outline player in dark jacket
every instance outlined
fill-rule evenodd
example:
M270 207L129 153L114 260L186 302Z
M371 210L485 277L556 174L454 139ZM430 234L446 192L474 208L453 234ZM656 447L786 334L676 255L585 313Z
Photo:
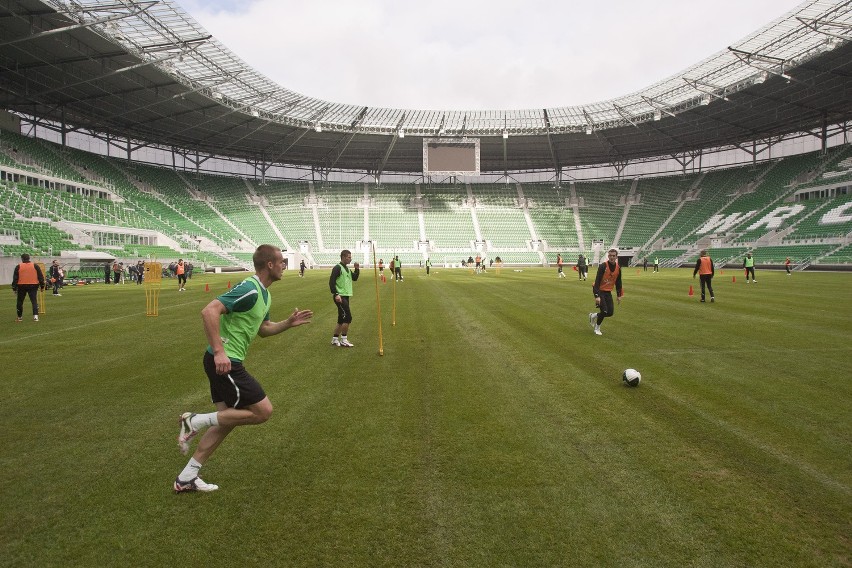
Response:
M589 314L589 321L596 335L602 335L600 326L604 319L614 315L614 306L612 294L613 287L615 287L617 294L615 301L620 304L623 293L620 267L618 261L618 251L613 248L608 251L607 260L599 264L593 287L593 293L595 297L595 304L600 309L598 313L593 312Z

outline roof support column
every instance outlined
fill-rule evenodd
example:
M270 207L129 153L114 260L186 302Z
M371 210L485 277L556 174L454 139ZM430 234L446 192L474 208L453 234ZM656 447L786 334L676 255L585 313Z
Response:
M64 149L66 147L67 139L66 140L67 128L65 118L65 106L64 103L61 107L61 125L60 123L61 131L60 129L61 136L61 144Z

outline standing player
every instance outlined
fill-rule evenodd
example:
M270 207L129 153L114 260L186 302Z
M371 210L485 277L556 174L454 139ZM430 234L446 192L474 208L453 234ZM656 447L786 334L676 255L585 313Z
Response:
M693 279L697 273L700 277L701 293L701 302L705 302L705 287L709 289L711 304L715 301L712 285L712 279L715 273L715 268L712 260L705 249L701 251L700 256L696 263L694 270Z
M205 483L198 475L200 469L229 433L237 426L260 424L270 419L273 408L261 385L245 368L242 364L254 336L267 337L276 335L290 328L309 323L313 314L310 310L295 310L286 320L275 322L270 321L271 296L267 288L282 277L284 259L280 249L271 245L261 245L254 251L253 260L256 274L209 303L201 312L203 323L209 346L204 354L203 365L209 380L211 396L217 411L205 414L183 413L179 420L181 428L177 440L182 454L188 453L190 440L202 429L207 428L190 460L174 482L175 493L198 491L208 492L218 489L217 485Z
M338 311L338 317L331 345L337 347L355 347L347 340L348 329L352 319L349 303L350 299L353 294L353 288L352 283L358 279L360 273L358 261L353 264L354 271L350 271L347 265L351 260L352 256L350 250L343 250L340 255L340 263L333 268L329 281L329 287Z
M393 262L393 271L397 282L403 282L403 277L401 271L401 262L398 256L399 255L395 255ZM356 264L356 270L357 268L357 262Z
M175 272L177 276L178 280L179 287L179 291L185 291L185 287L187 279L186 272L186 267L184 263L183 259L179 259L179 260L175 268Z
M785 267L787 276L791 276L791 261L790 257L786 257L785 263Z
M48 269L50 280L53 286L53 296L61 296L60 292L62 285L63 272L61 268L58 263L58 260L53 260L52 264Z
M587 278L588 267L586 258L581 253L578 257L577 265L578 275L579 279L585 281Z
M561 278L565 278L565 276L563 270L563 260L561 254L557 254L557 264L558 270L557 268L558 277Z
M618 261L618 252L615 248L608 250L608 259L599 265L593 287L593 293L595 297L595 303L600 311L599 313L593 312L589 314L589 321L596 335L602 335L600 326L605 318L614 316L614 308L612 290L614 286L617 292L616 301L619 305L623 294L620 267Z
M299 269L299 275L301 279L302 277L303 279L306 268L306 264L304 259L303 258L300 262Z
M752 257L752 253L749 252L744 259L743 266L745 272L746 282L749 283L749 276L752 282L756 283L754 268L754 258Z
M33 320L38 322L39 305L37 301L37 293L40 287L43 291L45 287L45 278L40 267L32 262L29 254L25 253L21 254L21 262L14 268L11 289L17 296L17 301L16 305L17 315L16 322L22 322L23 304L25 297L29 296L32 306Z

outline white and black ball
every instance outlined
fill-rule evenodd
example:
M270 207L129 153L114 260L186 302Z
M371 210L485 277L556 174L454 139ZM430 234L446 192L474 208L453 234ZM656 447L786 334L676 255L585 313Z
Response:
M641 373L634 369L629 368L623 371L622 378L623 382L628 386L635 387L639 385L641 381Z

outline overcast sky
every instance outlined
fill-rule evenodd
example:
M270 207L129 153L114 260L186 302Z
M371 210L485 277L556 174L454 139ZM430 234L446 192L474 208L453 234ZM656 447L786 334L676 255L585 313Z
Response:
M217 39L255 69L292 91L333 102L396 108L458 110L537 108L582 105L629 94L677 73L732 44L795 8L801 2L790 0L471 0L433 0L426 2L390 0L177 0L179 4Z

